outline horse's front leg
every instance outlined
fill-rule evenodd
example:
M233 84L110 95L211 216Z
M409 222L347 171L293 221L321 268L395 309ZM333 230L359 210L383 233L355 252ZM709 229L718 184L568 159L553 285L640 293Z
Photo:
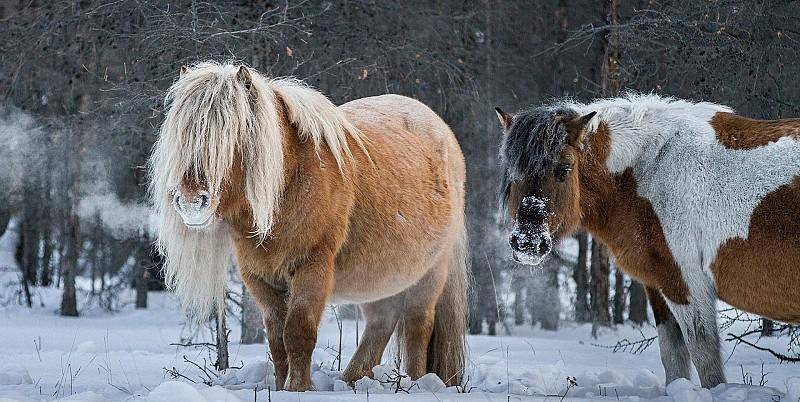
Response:
M661 358L665 373L665 385L669 384L676 379L681 378L691 379L690 375L691 369L691 362L689 352L680 327L668 307L665 300L660 291L654 288L646 287L647 295L651 305L656 323Z
M286 292L275 289L267 283L260 279L243 273L242 278L246 287L258 305L261 310L271 356L275 367L275 380L277 389L283 389L288 371L288 365L287 354L284 345L284 325L286 318L287 302L286 304L287 296Z
M721 356L721 349L717 323L716 292L712 279L705 275L699 275L691 281L688 281L689 289L688 303L684 304L676 303L668 300L669 308L681 329L687 344L690 355L700 378L702 386L709 389L726 382Z
M332 291L334 278L333 267L333 255L323 254L308 259L306 264L297 267L293 273L283 338L284 345L288 355L289 370L285 388L289 391L305 391L311 389L312 385L310 372L311 366L311 356L316 344L318 327L325 307L325 303Z

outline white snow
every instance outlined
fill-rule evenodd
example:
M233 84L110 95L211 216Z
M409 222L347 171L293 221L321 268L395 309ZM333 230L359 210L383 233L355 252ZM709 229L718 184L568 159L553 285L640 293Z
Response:
M231 319L230 365L236 367L210 379L214 387L202 383L210 380L190 361L210 368L215 356L203 347L171 346L193 336L195 342L212 342L209 329L184 325L175 296L167 293L151 293L147 310L134 310L131 303L118 314L89 310L80 318L58 317L60 289L37 289L34 309L21 306L6 284L17 277L13 265L13 242L8 235L0 240L0 402L57 400L87 402L133 401L195 402L298 401L559 401L566 391L565 401L606 400L641 401L800 401L800 365L780 364L768 354L743 346L724 345L728 380L732 382L707 391L697 386L697 380L678 380L666 387L656 343L639 355L613 351L596 345L612 345L622 338L640 339L639 329L624 326L601 332L599 340L590 338L590 326L565 322L561 331L550 332L528 327L512 327L513 335L468 337L469 349L466 394L454 387L445 388L438 376L428 375L415 382L403 378L399 394L386 380L394 371L393 347L386 351L383 364L373 370L376 379L360 379L355 392L339 379L339 330L333 314L325 313L314 355L313 382L318 391L295 393L274 391L273 367L265 345L239 345L240 332L236 321ZM355 350L355 321L343 322L342 370ZM744 373L758 383L763 362L767 387L741 385ZM133 292L119 295L123 301L133 301ZM576 377L577 386L568 386L567 377ZM646 336L655 335L655 328L644 327ZM173 378L164 368L186 377Z

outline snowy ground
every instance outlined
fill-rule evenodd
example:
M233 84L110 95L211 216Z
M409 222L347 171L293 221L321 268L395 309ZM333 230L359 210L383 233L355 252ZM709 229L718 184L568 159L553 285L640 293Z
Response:
M620 400L697 401L721 400L732 401L800 401L800 377L800 365L782 365L766 354L743 346L726 348L728 381L741 383L751 376L755 385L766 374L766 387L729 384L710 390L700 390L687 381L673 384L665 390L657 344L638 355L613 351L595 345L612 345L622 338L641 339L639 330L626 327L604 333L598 340L590 339L590 327L569 325L555 333L524 327L512 328L513 336L469 336L469 393L459 393L454 389L439 389L433 377L412 388L411 394L396 394L380 383L367 380L360 382L358 392L342 388L344 384L336 381L339 332L336 321L330 313L324 319L313 361L321 368L313 375L317 388L327 390L302 393L254 391L257 386L263 388L265 375L272 367L267 361L265 345L241 345L234 341L230 345L231 365L245 367L212 380L225 387L202 385L203 373L188 360L204 366L212 359L204 348L171 346L193 332L182 324L174 296L152 292L149 309L137 311L129 307L114 315L89 308L81 318L66 318L57 316L58 290L38 289L37 301L45 303L30 309L11 303L0 307L0 401L22 401L59 400L100 402L141 400L171 402L236 401L476 401L560 401L567 390L567 377L575 377L579 386L570 388L564 400L577 401L592 399ZM355 345L355 321L345 321L343 327L343 368ZM12 278L13 271L2 266L10 261L10 249L7 240L0 243L0 275L0 286ZM208 339L208 331L200 329L197 340ZM165 368L187 377L175 380ZM239 330L234 326L231 340L239 339ZM649 337L656 331L647 326L643 332ZM377 371L390 372L393 365L388 364ZM390 351L384 360L392 362ZM8 301L8 294L2 294L2 300Z

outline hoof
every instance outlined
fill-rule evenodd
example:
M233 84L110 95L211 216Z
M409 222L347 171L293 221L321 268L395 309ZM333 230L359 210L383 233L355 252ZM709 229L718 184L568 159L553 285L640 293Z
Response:
M371 367L370 369L352 370L346 370L342 375L341 380L345 382L353 389L356 381L364 377L373 378L373 373Z
M291 375L287 379L284 389L291 392L303 392L308 391L313 389L313 384L310 378L304 378L295 380Z

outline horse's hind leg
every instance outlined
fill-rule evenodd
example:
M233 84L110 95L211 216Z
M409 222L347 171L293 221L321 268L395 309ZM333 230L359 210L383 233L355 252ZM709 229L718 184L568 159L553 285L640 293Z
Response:
M683 378L690 379L690 355L680 327L668 307L665 300L658 290L653 288L647 287L647 293L654 315L658 332L658 337L660 353L662 362L666 376L666 380L665 384L669 384L677 378Z
M366 326L360 343L342 376L343 380L351 384L355 381L365 376L372 377L372 368L380 363L385 348L397 324L403 305L403 293L371 303L360 305L366 319Z
M427 373L427 358L428 348L434 327L435 312L438 299L443 290L447 276L448 264L437 264L420 281L405 292L405 309L402 314L400 327L402 331L401 335L404 352L403 356L407 373L412 379L416 379Z
M688 282L690 291L689 302L685 304L676 303L667 300L670 310L681 328L688 347L689 353L700 378L701 385L706 388L711 388L726 381L720 351L720 342L717 324L716 294L713 283L709 277L703 275Z

